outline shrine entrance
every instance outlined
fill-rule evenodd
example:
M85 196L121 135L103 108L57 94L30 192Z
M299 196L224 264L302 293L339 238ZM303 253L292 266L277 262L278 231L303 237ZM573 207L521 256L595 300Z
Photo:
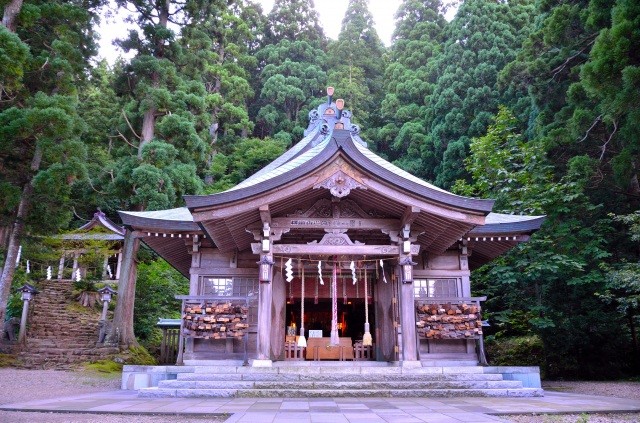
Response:
M318 277L317 261L313 266L307 262L304 276L300 266L294 266L295 272L290 281L286 280L286 266L283 267L283 278L276 277L274 283L283 288L274 287L274 304L283 304L284 319L274 318L272 329L281 336L272 338L274 343L284 345L281 358L287 360L379 360L386 361L393 360L397 338L395 321L397 321L397 302L393 301L397 287L390 260L384 260L386 267L380 267L380 260L370 260L366 263L357 261L352 271L350 259L339 263L333 287L334 275L323 271L323 278ZM337 337L332 341L331 337L334 321ZM333 268L333 262L326 262L320 266ZM379 295L382 301L376 301Z
M364 299L351 299L346 304L339 300L337 305L338 325L337 323L339 337L348 337L354 342L362 340L364 335L365 313L365 308ZM328 299L319 300L317 304L313 302L313 298L307 300L304 319L305 325L305 336L308 340L311 337L326 337L330 334L331 328L331 301ZM300 299L292 302L287 301L287 340L295 340L291 334L291 329L295 327L295 332L296 336L300 334L299 329L301 318L300 312L301 308ZM375 316L371 302L370 300L369 320L372 331L375 327Z

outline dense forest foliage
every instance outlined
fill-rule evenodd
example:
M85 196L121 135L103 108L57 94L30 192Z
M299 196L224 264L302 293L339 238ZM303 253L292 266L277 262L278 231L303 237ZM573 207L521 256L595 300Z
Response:
M0 287L0 320L4 318L19 247L37 244L39 237L80 226L98 208L117 220L116 210L155 210L183 205L181 195L219 192L246 178L301 138L309 110L323 101L324 89L330 83L344 99L373 150L412 173L455 193L497 199L495 211L547 215L546 224L531 240L473 274L474 293L489 296L485 307L490 323L488 345L493 363L540 364L549 378L611 378L640 373L638 330L640 323L640 193L640 3L636 0L403 0L397 12L392 46L385 47L376 33L367 0L350 0L337 41L326 38L311 0L277 0L269 13L250 0L0 0L0 224L4 265ZM131 58L110 65L96 59L100 20L112 6L128 9L134 29L116 42ZM149 255L140 273L138 314L149 320L154 304L166 316L170 309L150 280L163 278L169 290L178 290L180 277ZM140 338L150 337L148 325L139 317L135 324ZM443 16L452 3L460 7L451 22Z

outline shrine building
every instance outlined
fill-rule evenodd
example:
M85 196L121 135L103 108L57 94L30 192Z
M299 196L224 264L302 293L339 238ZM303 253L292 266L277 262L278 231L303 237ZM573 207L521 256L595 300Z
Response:
M409 363L443 359L460 359L483 363L482 340L482 297L471 297L470 272L525 241L539 228L545 217L492 213L493 200L462 197L436 187L395 166L368 149L342 100L333 100L330 94L327 101L309 113L309 124L301 141L254 175L230 189L216 194L185 197L186 208L143 212L123 211L119 213L128 235L141 240L190 280L189 296L182 296L181 346L178 360L223 360L244 358L258 365L269 365L274 361L366 360Z

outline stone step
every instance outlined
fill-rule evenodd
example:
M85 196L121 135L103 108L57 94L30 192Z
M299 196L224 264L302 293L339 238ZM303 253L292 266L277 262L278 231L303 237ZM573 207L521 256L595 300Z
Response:
M309 365L305 366L269 367L231 366L194 366L194 373L208 373L212 374L231 373L270 373L303 374L484 374L484 368L480 366L438 367L434 366L405 368L397 366L373 366L356 364L349 362L344 366L313 366Z
M474 373L464 374L378 374L373 373L369 374L313 374L309 375L305 374L285 373L222 373L216 374L194 373L177 373L177 380L180 381L294 381L398 381L503 381L502 375L496 373L478 374Z
M465 390L472 389L521 389L523 384L519 381L307 381L303 382L283 381L188 381L167 380L159 382L158 388L174 389L207 390L211 389L226 390L232 389L237 390L326 390L341 391L382 390L412 390L455 389Z
M337 391L333 389L328 390L318 389L183 389L161 388L145 388L140 390L138 396L142 398L167 397L227 398L233 397L290 398L343 397L355 397L359 398L366 397L436 397L440 398L447 397L536 397L543 396L543 390L535 388L505 389L413 389L369 389Z

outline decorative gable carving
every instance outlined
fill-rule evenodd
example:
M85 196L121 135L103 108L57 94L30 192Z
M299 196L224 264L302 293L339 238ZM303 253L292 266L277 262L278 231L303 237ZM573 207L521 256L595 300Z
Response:
M346 233L335 233L331 232L324 235L320 241L313 241L308 243L308 245L318 245L341 246L350 246L365 245L364 243L357 241L352 241Z
M365 189L367 188L343 172L339 171L319 184L313 186L314 189L319 188L324 188L329 189L331 193L334 197L341 198L348 196L352 189L360 188Z
M318 175L318 181L313 187L314 189L321 188L327 188L335 198L342 198L348 196L352 189L360 188L366 190L367 188L362 181L362 175L354 168L341 158L337 158L328 168L323 169Z

